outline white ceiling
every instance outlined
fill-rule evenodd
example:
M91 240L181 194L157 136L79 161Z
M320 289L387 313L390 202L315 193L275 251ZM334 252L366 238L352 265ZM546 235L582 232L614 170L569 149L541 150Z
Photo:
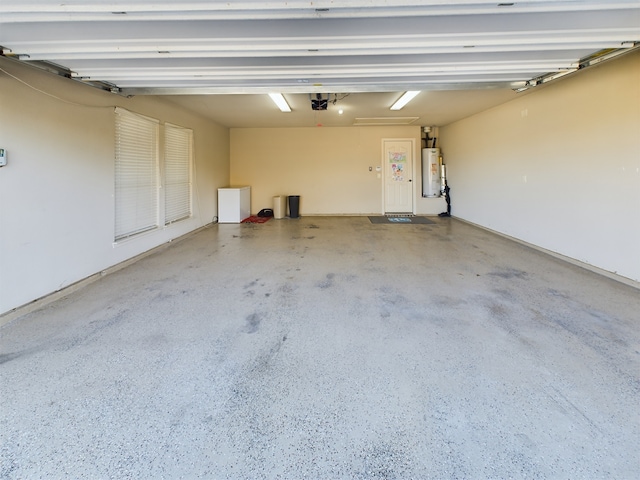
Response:
M0 45L5 56L40 66L61 66L58 73L127 95L161 95L230 127L353 125L357 118L384 118L393 123L400 116L417 125L443 125L514 98L516 89L529 86L551 74L570 72L596 52L622 51L640 42L640 0L535 0L515 2L472 0L383 0L193 1L158 0L154 1L54 0L0 0ZM402 111L390 112L389 106L406 90L423 91ZM283 92L293 111L282 114L267 96L268 92ZM317 112L311 109L310 95L329 96L329 110Z

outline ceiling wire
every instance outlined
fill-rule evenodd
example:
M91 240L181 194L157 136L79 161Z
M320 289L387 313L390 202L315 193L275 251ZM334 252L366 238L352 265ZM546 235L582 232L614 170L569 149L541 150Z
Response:
M334 99L332 102L333 105L336 105L337 102L341 100L342 100L350 95L350 93L345 93L347 94L341 94L343 95L339 97L338 94L334 94Z
M117 105L92 105L80 103L68 100L47 92L38 88L34 86L14 75L8 72L0 66L0 71L15 80L36 91L40 93L70 105L79 106L89 108L113 108Z

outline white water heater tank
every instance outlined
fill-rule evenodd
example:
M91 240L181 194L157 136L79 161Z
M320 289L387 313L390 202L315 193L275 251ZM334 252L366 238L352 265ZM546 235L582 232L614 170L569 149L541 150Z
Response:
M422 197L437 197L441 196L441 171L440 148L424 148L422 151Z

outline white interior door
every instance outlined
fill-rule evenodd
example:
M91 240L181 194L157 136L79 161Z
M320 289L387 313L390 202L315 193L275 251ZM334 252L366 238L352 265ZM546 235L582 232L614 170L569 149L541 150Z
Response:
M409 214L413 213L413 184L412 180L413 174L413 139L390 140L384 139L383 144L384 199L384 213L398 213Z

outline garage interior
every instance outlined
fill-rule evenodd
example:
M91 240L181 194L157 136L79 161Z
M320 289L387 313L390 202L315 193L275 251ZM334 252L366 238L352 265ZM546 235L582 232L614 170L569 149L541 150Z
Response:
M0 168L1 477L6 478L78 477L83 478L637 478L640 469L639 360L640 198L640 8L636 2L301 2L126 2L29 2L4 2L0 20L0 145L7 163ZM116 118L123 110L155 121L162 139L173 125L192 131L189 216L126 237L115 234ZM385 215L385 140L410 142L411 215L432 219L430 224L373 225L367 217ZM301 219L272 219L263 224L218 224L218 189L232 185L251 185L251 214L271 205L274 195L301 195ZM424 197L420 150L430 141L440 149L451 191L452 217L437 216L447 207L442 196ZM399 111L389 108L406 91L421 92ZM292 111L280 112L267 94L282 93ZM326 99L326 111L311 108L317 99Z

